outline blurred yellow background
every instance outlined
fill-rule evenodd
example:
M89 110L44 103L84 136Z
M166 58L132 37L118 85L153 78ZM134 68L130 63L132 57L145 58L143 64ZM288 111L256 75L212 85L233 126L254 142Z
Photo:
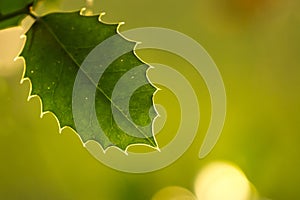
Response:
M228 99L227 116L224 129L220 139L213 151L204 159L198 160L198 152L206 130L209 119L209 100L205 85L195 86L202 92L198 92L202 114L198 136L187 152L177 162L162 170L146 174L127 174L110 169L93 158L83 146L76 134L67 129L59 135L57 122L51 114L47 114L40 118L40 102L38 98L32 98L28 103L29 81L19 84L23 68L21 59L12 65L12 58L7 60L2 56L9 50L16 51L20 42L17 35L1 33L0 72L0 199L62 199L141 200L150 199L158 191L167 186L180 186L188 189L194 193L194 183L199 170L212 161L223 160L235 163L244 173L262 196L277 200L300 199L300 160L300 116L300 2L296 0L187 0L183 1L157 0L126 0L95 0L94 12L106 11L106 15L102 19L107 22L127 22L121 27L120 32L132 28L150 26L164 27L179 31L193 38L205 48L215 61L223 77ZM187 76L192 83L199 78L186 62L164 52L143 51L138 54L147 62L161 62L172 66ZM83 1L66 1L52 2L51 6L59 10L79 9L84 3ZM166 93L159 100L162 104L172 97ZM172 134L172 125L164 129L164 134ZM166 110L176 115L177 108Z

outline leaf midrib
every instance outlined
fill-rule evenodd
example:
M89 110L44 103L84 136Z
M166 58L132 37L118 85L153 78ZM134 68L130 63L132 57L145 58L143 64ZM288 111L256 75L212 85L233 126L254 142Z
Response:
M124 112L115 104L112 100L102 89L98 87L98 84L94 83L92 79L80 66L80 65L73 56L67 49L66 46L65 46L54 32L50 26L41 18L39 18L38 21L42 23L50 34L55 40L59 45L67 54L79 69L80 70L84 73L91 82L111 103L128 121L130 123L149 141L153 147L156 147L157 145L151 141L148 137L140 128L136 126L136 124L132 122Z

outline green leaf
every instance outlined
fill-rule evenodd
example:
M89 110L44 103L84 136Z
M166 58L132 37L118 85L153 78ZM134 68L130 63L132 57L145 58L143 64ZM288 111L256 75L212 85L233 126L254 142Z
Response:
M26 16L26 14L22 14L9 18L8 18L4 20L0 21L0 29L3 29L15 26L18 26L20 24L21 20L25 18Z
M123 150L132 144L144 144L156 147L157 145L153 135L151 125L156 114L152 106L153 105L152 98L156 89L149 83L146 77L146 71L149 67L136 57L133 50L136 43L126 40L117 33L118 24L105 24L99 21L98 16L94 16L84 17L77 13L56 13L47 15L37 19L27 34L27 41L22 54L26 61L25 78L30 78L32 85L31 95L38 95L42 101L43 111L50 111L56 115L61 127L68 126L77 131L83 142L90 140L97 141L104 149L110 146L116 146ZM111 44L113 48L126 48L130 47L131 51L114 60L104 72L99 82L96 85L93 80L89 80L89 74L84 72L89 83L85 84L92 84L96 87L95 106L97 120L103 131L102 133L82 130L78 132L74 122L72 110L72 92L77 73L84 60L91 51L100 43L113 35L117 35L118 41ZM129 108L130 116L126 115L119 102L113 102L112 97L113 91L115 86L122 76L140 64L142 67L139 71L139 78L147 82L136 90L130 99L130 103ZM123 115L122 128L118 126L113 115L112 108L116 109L119 115ZM81 118L81 123L88 127L93 122L88 118ZM124 127L128 130L140 133L140 136L133 136L127 131L123 131ZM82 112L86 112L89 105L85 105L83 101L82 108ZM96 70L102 68L96 63L91 63ZM122 90L119 95L126 94L127 90ZM132 83L129 79L125 86ZM109 55L99 55L102 56L111 56ZM144 125L149 128L143 128Z
M3 29L19 25L20 21L29 13L29 5L30 7L33 3L33 0L20 0L16 1L10 0L0 0L0 29Z
M27 5L32 4L33 2L33 0L0 0L0 16L1 16L16 12L17 11L27 7Z

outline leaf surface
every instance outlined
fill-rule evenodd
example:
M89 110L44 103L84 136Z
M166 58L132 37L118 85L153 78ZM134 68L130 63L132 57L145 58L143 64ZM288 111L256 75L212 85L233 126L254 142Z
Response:
M10 27L19 25L20 21L24 18L29 11L28 8L29 5L33 4L34 1L32 0L0 0L0 29L8 28Z
M118 24L105 24L99 21L98 16L81 16L78 12L72 13L53 13L37 19L27 34L27 40L22 55L25 59L26 63L26 68L23 77L31 79L32 87L31 95L37 95L41 98L42 102L43 111L51 111L56 115L61 127L68 126L76 130L84 143L92 139L97 142L105 149L110 146L116 146L125 151L129 145L136 144L144 144L156 147L157 145L152 132L152 123L156 113L154 109L152 100L153 94L156 90L149 82L146 76L146 70L150 67L136 57L134 53L134 47L136 43L126 40L117 33ZM93 84L96 90L95 101L95 109L98 122L103 132L90 131L90 126L95 126L93 121L88 118L80 119L83 127L79 133L74 122L72 106L72 93L77 73L80 69L81 65L90 52L99 44L114 34L118 39L116 43L111 44L114 49L131 47L131 51L119 57L111 63L102 75L98 83L91 79L88 72L84 72L87 80L85 84ZM122 102L114 102L112 98L114 88L118 82L124 75L137 66L141 66L136 78L128 79L123 86L125 89L120 91L117 95L122 97L128 93L126 84L131 84L135 81L143 81L148 83L138 88L133 94L128 106L130 115L123 109ZM116 123L113 108L122 119L122 127ZM86 105L83 100L82 107L82 112L86 112L91 109L90 105ZM97 69L101 70L101 66L96 63L91 63L95 70L91 73L97 73ZM134 136L131 132L139 133L141 136ZM110 55L98 55L106 57Z
M12 13L16 11L24 8L28 5L32 3L33 3L34 0L0 0L0 14L2 15L6 15L10 13Z

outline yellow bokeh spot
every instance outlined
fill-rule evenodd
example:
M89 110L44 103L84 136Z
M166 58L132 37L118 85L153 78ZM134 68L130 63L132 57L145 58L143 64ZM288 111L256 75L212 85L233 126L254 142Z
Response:
M196 179L195 186L195 193L199 200L250 200L252 195L251 186L249 182L243 172L237 167L231 164L224 162L215 162L208 165L200 171Z
M153 196L152 200L197 200L197 198L188 190L184 188L176 186L171 186L169 187L163 188L163 189L159 191Z

